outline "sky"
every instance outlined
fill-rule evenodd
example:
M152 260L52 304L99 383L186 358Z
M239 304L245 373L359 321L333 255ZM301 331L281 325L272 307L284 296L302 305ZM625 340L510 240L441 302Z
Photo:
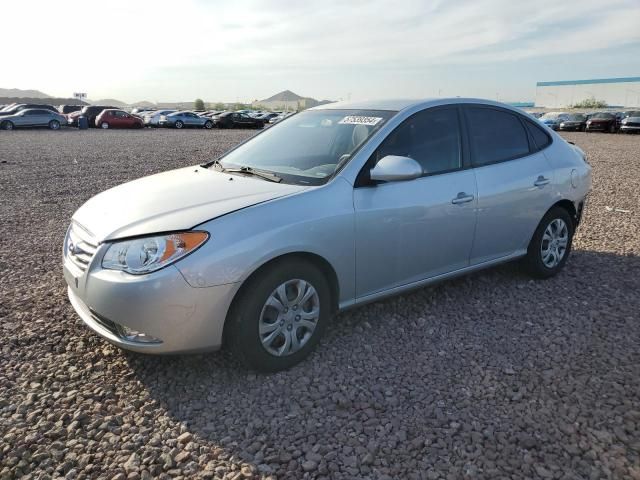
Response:
M3 3L0 9L3 39L12 39L10 48L3 48L0 70L0 88L38 89L52 96L70 97L74 92L86 92L90 99L114 98L124 101L190 101L200 97L206 101L245 102L262 99L286 89L322 100L469 96L509 101L534 100L536 81L640 76L640 0L442 0L324 0L320 2L288 0L100 0L23 0Z

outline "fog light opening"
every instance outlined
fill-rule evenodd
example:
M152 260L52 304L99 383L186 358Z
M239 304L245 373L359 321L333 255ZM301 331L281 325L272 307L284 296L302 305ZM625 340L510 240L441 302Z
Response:
M119 325L119 335L122 339L126 341L135 343L152 344L158 344L163 342L160 339L136 330L130 328L124 325Z

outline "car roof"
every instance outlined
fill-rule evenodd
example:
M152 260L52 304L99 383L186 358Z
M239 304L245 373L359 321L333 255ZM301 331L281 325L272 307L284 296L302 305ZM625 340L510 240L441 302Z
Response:
M512 110L523 113L523 110L506 104L486 99L454 97L448 98L403 99L390 99L355 101L344 101L325 104L311 108L310 110L341 109L356 110L377 110L400 111L414 107L425 108L433 106L468 103L495 106Z

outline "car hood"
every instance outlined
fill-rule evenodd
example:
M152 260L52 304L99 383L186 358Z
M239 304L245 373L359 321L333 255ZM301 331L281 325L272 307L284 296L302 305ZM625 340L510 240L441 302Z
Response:
M560 119L552 119L548 118L546 119L541 119L542 122L546 124L550 124L557 123L561 121Z
M631 122L636 123L640 122L640 116L630 116L623 119L627 121L627 122Z
M107 190L90 199L74 213L73 220L90 232L98 242L133 236L188 229L208 220L263 202L302 191L311 187L276 183L257 178L226 174L210 169L194 166L166 172L142 178Z

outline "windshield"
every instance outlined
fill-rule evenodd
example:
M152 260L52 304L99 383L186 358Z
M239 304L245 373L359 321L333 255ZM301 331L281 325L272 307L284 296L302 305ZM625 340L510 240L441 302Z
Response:
M573 115L569 115L567 119L570 121L581 121L585 120L586 117L582 114L571 114Z
M389 111L358 110L310 110L294 115L272 127L222 157L220 163L224 168L247 167L274 173L287 182L317 185L325 183L336 170L350 159L357 149L365 143L371 136L377 130L397 112Z
M544 114L541 118L541 120L556 120L562 117L566 115L559 113L551 112Z

